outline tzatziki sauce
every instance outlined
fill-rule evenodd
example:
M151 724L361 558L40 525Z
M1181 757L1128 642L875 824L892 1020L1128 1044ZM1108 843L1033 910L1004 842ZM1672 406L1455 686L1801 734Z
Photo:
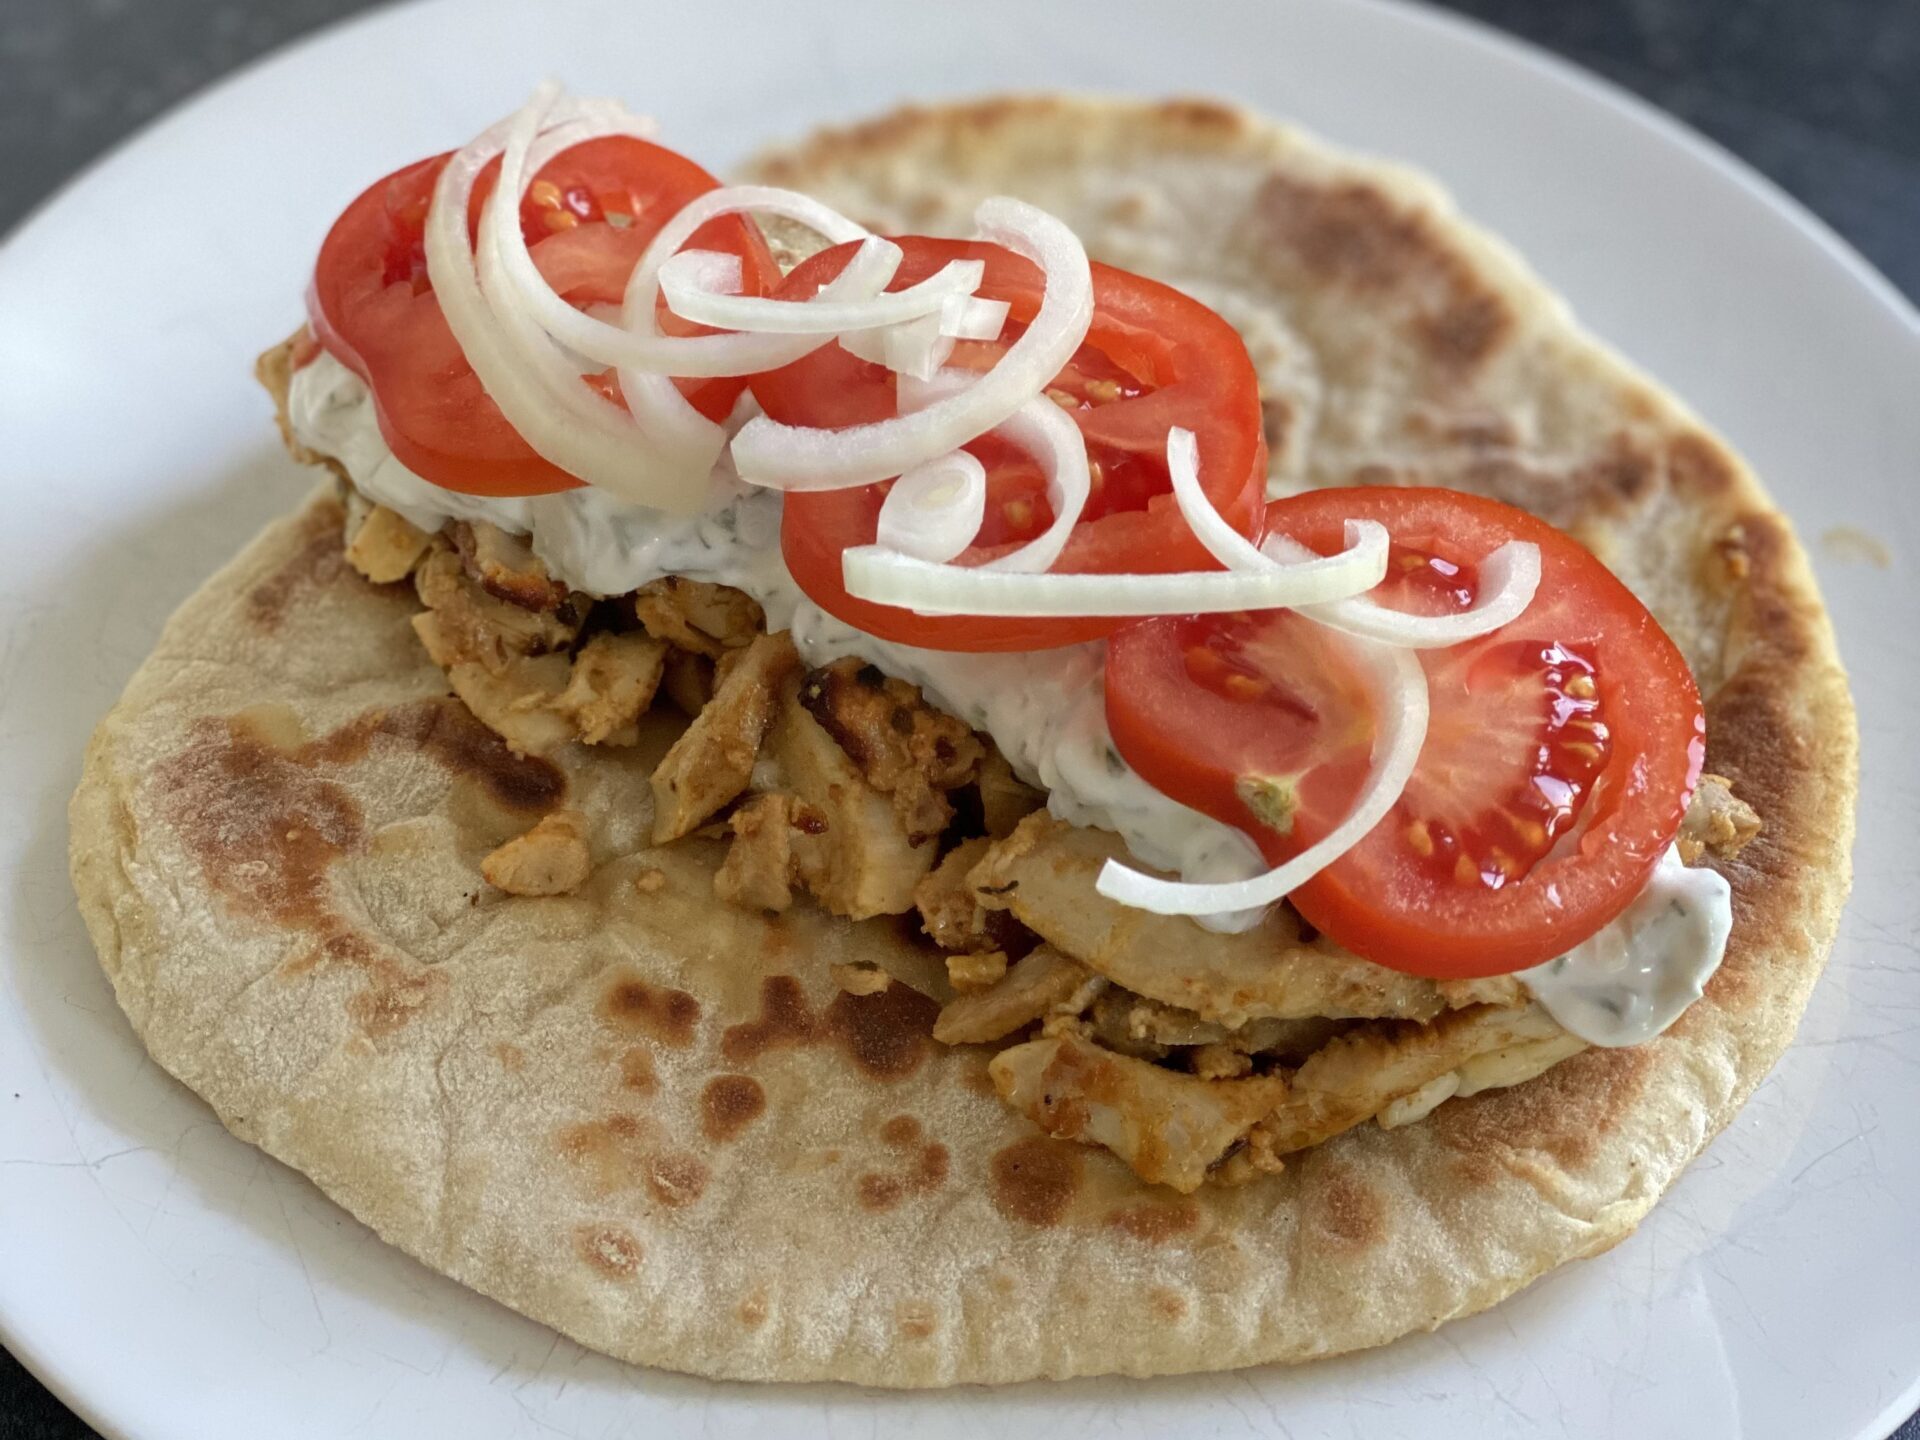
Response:
M621 595L672 574L737 587L763 606L770 629L788 628L807 665L853 655L921 688L929 701L989 735L1021 778L1046 790L1050 812L1068 823L1114 831L1140 863L1200 884L1247 879L1267 868L1258 851L1240 832L1175 801L1142 780L1114 748L1104 714L1104 644L1093 643L1030 653L945 653L885 641L843 623L803 597L780 556L780 494L746 485L723 462L714 475L714 503L696 516L680 516L624 501L591 486L535 497L483 497L449 491L410 472L381 437L365 382L325 351L292 375L287 415L297 441L340 462L362 494L431 532L449 520L483 520L522 536L554 576L593 596ZM1685 866L1672 851L1658 865L1646 890L1620 917L1574 950L1518 976L1562 1027L1598 1046L1636 1045L1665 1029L1697 997L1722 959L1731 923L1730 890L1716 872ZM1196 917L1210 929L1241 932L1259 922L1262 911Z

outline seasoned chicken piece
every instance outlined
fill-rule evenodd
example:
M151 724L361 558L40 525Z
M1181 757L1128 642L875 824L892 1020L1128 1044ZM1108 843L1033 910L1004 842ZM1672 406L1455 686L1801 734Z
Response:
M725 859L714 875L714 892L719 898L741 906L779 912L787 909L792 902L794 813L794 797L779 793L757 795L733 813L729 823L734 836Z
M1542 1039L1526 1041L1474 1057L1416 1091L1393 1100L1374 1117L1377 1124L1384 1129L1396 1128L1423 1119L1448 1098L1471 1096L1485 1090L1511 1087L1537 1076L1587 1047L1586 1041L1565 1031Z
M1762 823L1758 813L1732 793L1731 781L1711 773L1701 775L1699 787L1682 821L1677 840L1682 860L1689 865L1697 864L1706 850L1711 849L1720 858L1731 858L1761 831Z
M849 963L836 963L830 966L830 971L838 988L845 993L858 996L877 994L889 988L893 982L892 976L884 969L876 965L853 962Z
M983 990L998 983L1007 973L1009 962L1006 951L997 950L986 952L950 953L945 960L946 975L954 991L962 993Z
M773 719L783 684L798 667L798 657L786 632L756 637L711 699L664 757L651 778L655 801L653 840L659 845L687 834L746 789L762 742Z
M983 742L985 752L979 764L976 783L981 802L984 827L991 838L999 839L1011 834L1020 821L1046 804L1044 792L1020 780L1002 753L989 742Z
M444 668L456 663L475 663L497 673L516 658L567 649L577 635L578 623L570 605L554 611L532 611L490 595L469 577L458 554L444 543L435 543L414 571L416 591L423 605L434 615L439 649L433 658Z
M1205 1080L1231 1080L1245 1077L1253 1071L1253 1061L1247 1053L1225 1044L1212 1043L1197 1047L1189 1055L1189 1067L1192 1074Z
M585 819L579 812L563 808L544 817L527 832L504 843L483 859L480 870L489 884L509 894L524 896L549 896L568 893L584 882L591 870L591 859L585 836Z
M1085 967L1043 944L1007 969L1003 977L989 988L959 995L942 1009L934 1025L934 1038L950 1045L982 1043L998 1040L1045 1016L1049 1010L1068 1001L1091 974Z
M545 755L574 738L573 722L552 708L568 684L572 664L566 654L509 655L489 665L459 658L461 651L448 640L442 614L427 610L413 617L412 624L430 658L444 669L455 693L481 722L501 737L516 755Z
M644 634L603 632L595 635L574 654L568 684L551 707L571 721L581 740L588 744L633 745L637 740L637 720L651 703L661 678L667 645Z
M1095 1000L1091 1013L1093 1037L1107 1048L1139 1058L1162 1059L1175 1049L1198 1046L1223 1046L1249 1055L1268 1054L1295 1061L1317 1050L1350 1022L1323 1017L1284 1019L1268 1017L1254 1019L1235 1029L1117 988L1110 988Z
M678 709L690 717L696 716L711 698L714 690L714 664L707 656L670 646L666 657L660 688Z
M967 881L971 870L985 855L992 842L984 836L959 843L916 887L913 898L925 931L943 950L981 953L1011 949L1019 951L1031 944L1031 938L1007 911L985 909Z
M1209 933L1185 918L1161 916L1124 906L1097 894L1093 884L1106 859L1126 857L1120 839L1105 832L1070 826L1042 812L1029 816L976 866L969 879L985 906L1006 909L1044 939L1126 989L1232 1027L1258 1017L1431 1017L1447 1003L1434 983L1365 961L1326 941L1301 942L1296 917L1280 906L1256 929L1240 934Z
M344 488L350 491L345 471L338 461L302 445L293 433L288 413L288 398L296 357L316 345L308 327L303 324L286 339L258 356L254 372L256 379L267 391L274 402L276 423L288 453L295 462L307 465L324 465L335 473Z
M1465 979L1443 979L1435 982L1447 1009L1459 1009L1478 1004L1488 1004L1509 1007L1525 1004L1530 997L1522 983L1512 974Z
M760 606L743 592L728 586L667 576L644 584L633 597L636 616L649 633L683 650L716 659L730 649L745 648L764 628L764 614Z
M801 685L800 700L816 721L846 751L868 783L889 796L909 836L917 842L937 836L954 816L946 792L972 781L985 750L966 724L927 705L916 687L849 656L809 673Z
M1538 1006L1510 1008L1484 1006L1447 1012L1428 1024L1389 1022L1358 1027L1340 1035L1310 1057L1295 1072L1286 1102L1260 1125L1276 1154L1307 1148L1379 1114L1395 1101L1413 1095L1475 1060L1555 1041L1562 1059L1585 1045L1567 1034Z
M569 588L551 577L524 537L514 536L486 521L454 522L447 527L448 534L469 578L495 598L530 611L555 611L568 600Z
M811 808L818 829L795 836L795 855L801 881L828 911L857 919L879 914L902 914L912 908L915 888L932 867L936 849L932 843L913 844L887 797L869 785L848 756L794 696L782 702L769 746L781 781ZM725 688L709 708L720 704Z
M362 501L358 507L350 507L349 538L345 550L345 557L350 565L365 578L376 584L394 583L406 579L432 542L433 535L416 527L396 512L383 506ZM354 509L365 511L356 525L351 516Z
M990 1063L989 1072L1001 1097L1053 1137L1106 1146L1145 1179L1190 1194L1206 1180L1208 1170L1263 1117L1287 1100L1288 1082L1279 1075L1212 1081L1107 1052L1067 1036L1031 1041L1000 1052Z

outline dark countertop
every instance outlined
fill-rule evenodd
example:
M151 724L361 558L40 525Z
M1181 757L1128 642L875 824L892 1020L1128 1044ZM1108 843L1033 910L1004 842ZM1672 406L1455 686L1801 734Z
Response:
M1632 89L1746 159L1819 214L1916 301L1920 301L1920 23L1917 0L1594 0L1548 5L1532 0L1443 0L1445 6L1520 34ZM0 233L89 160L164 110L241 64L328 21L373 7L365 0L278 0L270 6L219 0L0 0ZM0 1349L0 1440L86 1440L94 1435ZM1919 1415L1899 1429L1896 1440L1920 1440Z

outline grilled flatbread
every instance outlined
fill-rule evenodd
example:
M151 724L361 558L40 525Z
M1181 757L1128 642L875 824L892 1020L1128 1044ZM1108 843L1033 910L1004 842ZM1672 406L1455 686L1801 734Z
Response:
M1734 887L1734 939L1707 996L1651 1045L1575 1054L1524 1085L1451 1100L1412 1124L1357 1124L1238 1188L1148 1186L1110 1153L1045 1137L995 1095L984 1050L941 1046L930 1034L946 981L889 919L849 922L802 903L771 917L714 900L724 844L698 835L655 850L654 767L682 727L656 706L622 747L558 745L548 758L518 757L457 698L415 634L413 590L366 581L341 556L343 508L329 489L268 530L183 607L96 736L72 810L72 865L83 912L121 1003L156 1060L205 1097L232 1131L298 1168L397 1247L608 1354L707 1375L922 1386L1111 1372L1153 1374L1296 1360L1377 1344L1495 1303L1547 1270L1618 1242L1742 1102L1788 1042L1829 947L1848 882L1855 776L1853 710L1824 612L1794 535L1741 462L1676 403L1580 332L1560 303L1426 182L1223 107L1031 99L899 114L763 158L758 176L806 189L880 229L963 232L978 197L1011 192L1060 214L1099 257L1187 288L1243 330L1262 377L1276 481L1284 486L1417 481L1495 494L1568 527L1631 583L1688 655L1708 702L1709 768L1731 779L1764 828L1723 870ZM1329 1053L1279 1149L1343 1113L1342 1073L1374 1050L1426 1077L1389 1031ZM1552 1028L1467 1008L1447 1034L1552 1048ZM1020 1086L1087 1057L1067 1034L1004 1061ZM1128 1088L1153 1067L1092 1057ZM1197 1127L1221 1107L1194 1097Z

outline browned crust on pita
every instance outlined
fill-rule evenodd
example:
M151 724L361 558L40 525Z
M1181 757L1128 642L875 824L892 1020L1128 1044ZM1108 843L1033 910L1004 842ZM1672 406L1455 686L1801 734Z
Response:
M936 227L981 183L1070 207L1061 174L1162 175L1170 158L1270 184L1248 213L1269 266L1228 276L1311 331L1310 290L1335 295L1411 373L1409 396L1385 396L1402 444L1390 461L1351 443L1351 421L1275 384L1268 419L1301 483L1427 478L1527 500L1583 537L1636 587L1688 653L1709 699L1711 768L1732 778L1766 828L1726 870L1737 896L1734 944L1705 1001L1652 1046L1580 1055L1525 1086L1446 1104L1427 1122L1389 1132L1366 1126L1296 1158L1279 1178L1182 1200L1143 1186L1106 1155L1040 1137L993 1099L976 1055L926 1040L932 1007L898 984L871 1003L835 994L829 962L898 959L891 933L814 916L744 917L710 901L712 854L692 845L647 852L646 762L564 752L558 785L524 774L490 787L418 745L426 726L389 717L448 702L405 627L410 605L314 558L339 510L324 498L269 531L184 607L95 739L73 808L73 868L83 912L122 1004L158 1061L209 1099L229 1127L302 1170L390 1241L452 1276L612 1355L711 1375L925 1385L1106 1372L1161 1373L1305 1358L1382 1342L1494 1303L1550 1268L1616 1244L1739 1105L1785 1046L1822 964L1846 888L1856 766L1852 706L1804 554L1745 466L1684 411L1579 333L1501 248L1462 225L1425 181L1343 159L1267 123L1206 102L1137 106L1046 98L900 113L764 161L761 173L886 220L917 206ZM560 801L585 813L597 867L579 896L505 904L478 894L477 858L528 820L501 796ZM1565 410L1553 443L1528 441L1521 407L1480 403L1527 373ZM235 763L279 778L254 797L255 843L217 827ZM1150 241L1114 221L1115 244Z

